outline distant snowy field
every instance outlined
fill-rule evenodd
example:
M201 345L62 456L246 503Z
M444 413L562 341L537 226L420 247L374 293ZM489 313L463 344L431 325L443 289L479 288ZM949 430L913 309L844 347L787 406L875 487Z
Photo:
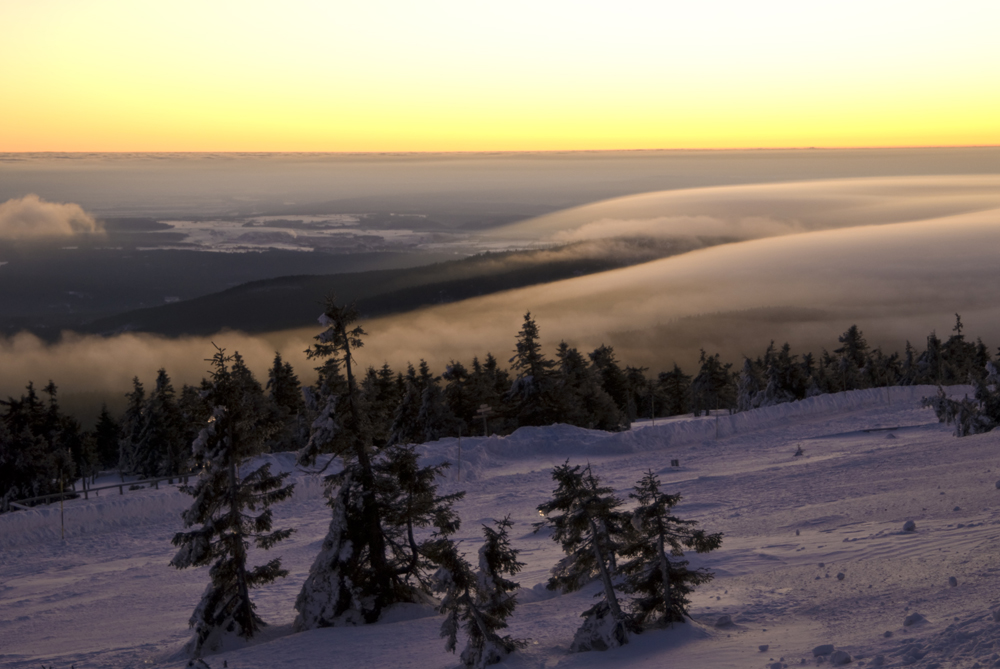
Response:
M638 424L627 433L610 434L563 426L523 428L507 438L463 438L460 471L452 466L441 491L467 490L460 510L465 552L472 555L479 544L480 525L510 513L516 524L512 536L525 564L511 633L531 640L528 648L509 657L499 668L594 667L704 669L832 664L829 655L814 657L813 648L828 643L852 655L852 666L968 668L996 666L1000 657L1000 625L990 611L1000 605L1000 432L957 439L918 400L937 391L934 387L854 391L731 416L676 419ZM0 516L0 667L183 667L176 654L189 637L187 621L208 580L207 570L178 571L167 565L174 552L170 540L190 499L170 485L66 503L66 541L60 541L58 506ZM549 569L562 554L546 533L533 534L537 506L552 494L551 467L565 461L587 463L624 498L647 469L658 473L666 491L685 495L677 515L699 521L705 530L726 533L721 550L691 560L716 572L716 579L694 593L692 623L644 633L623 649L570 655L567 648L595 589L560 597L543 589ZM378 625L292 634L293 603L326 532L329 516L317 478L297 471L295 499L275 508L276 527L296 527L296 534L276 548L290 576L253 594L259 612L270 625L254 643L206 658L212 668L263 669L286 667L460 667L437 634L441 620L430 608L413 605L395 609ZM451 438L420 447L428 462L458 461L458 441ZM290 453L270 456L276 468L294 470ZM904 627L904 619L915 612L926 619ZM915 532L902 531L909 519L917 523ZM726 613L733 625L714 625Z

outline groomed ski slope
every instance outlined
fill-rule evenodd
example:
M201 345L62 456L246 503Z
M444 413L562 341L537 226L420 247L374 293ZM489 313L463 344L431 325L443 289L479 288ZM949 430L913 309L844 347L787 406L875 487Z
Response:
M731 416L688 418L637 424L629 433L610 434L563 426L522 429L507 438L463 438L461 476L453 466L441 491L467 490L460 507L465 551L472 555L479 545L480 525L509 513L515 522L513 541L526 565L511 633L531 642L499 668L583 667L700 669L831 665L830 656L813 657L813 647L829 643L853 656L852 666L987 667L1000 660L1000 625L990 613L1000 605L1000 432L957 439L918 400L937 391L927 386L841 393ZM171 486L66 503L66 540L59 540L59 506L0 516L0 667L183 667L178 652L189 637L187 620L207 583L207 569L178 571L167 565L173 554L170 537L181 528L179 514L190 499ZM725 535L722 550L691 560L716 572L716 579L694 594L693 623L643 633L625 647L601 653L568 654L568 644L597 587L562 597L543 589L548 570L562 554L545 532L533 533L537 505L551 494L550 468L565 461L587 463L624 498L646 469L658 472L665 490L685 495L677 514ZM259 612L270 625L254 643L205 658L212 668L263 669L283 667L460 667L438 636L441 619L428 607L409 605L393 610L378 625L291 633L294 600L330 522L317 478L297 471L295 499L276 507L276 527L296 527L296 534L276 548L290 576L254 594ZM458 440L447 439L420 447L427 461L458 461ZM294 471L292 454L268 455L276 468ZM926 620L905 627L903 618L919 612ZM732 617L732 626L714 626L723 613ZM916 532L901 529L908 519L916 522ZM961 396L970 389L956 386L950 393Z

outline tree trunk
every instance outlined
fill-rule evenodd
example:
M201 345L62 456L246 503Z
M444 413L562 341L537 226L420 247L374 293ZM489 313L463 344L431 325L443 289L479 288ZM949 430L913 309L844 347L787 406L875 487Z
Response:
M381 516L374 493L375 487L375 478L370 458L360 431L361 423L354 397L355 389L351 361L351 351L345 325L341 321L338 325L344 344L344 356L348 385L348 402L355 429L354 450L362 471L361 483L364 491L364 506L363 511L364 523L368 530L369 555L377 593L375 598L373 615L374 619L366 622L375 622L384 607L391 603L391 576L386 556L386 546L381 524Z
M598 538L598 529L592 517L588 515L588 520L591 527L593 539L593 551L598 564L601 578L605 593L605 598L608 603L612 613L617 621L623 617L613 586L607 564L600 548Z
M256 631L246 578L246 554L244 548L240 511L237 505L237 483L236 460L232 451L234 447L231 430L229 434L230 448L230 467L229 472L230 494L230 520L232 524L233 540L233 556L236 563L237 591L238 598L236 615L237 621L241 616L245 621L243 632L246 638L250 638Z
M672 601L670 588L669 565L665 550L664 534L660 531L658 539L658 547L659 551L661 575L663 587L664 608L665 608L664 620L669 622Z

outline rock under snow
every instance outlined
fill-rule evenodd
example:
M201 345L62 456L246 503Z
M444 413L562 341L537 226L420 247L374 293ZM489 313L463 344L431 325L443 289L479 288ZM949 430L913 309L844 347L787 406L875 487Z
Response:
M721 615L717 620L714 627L727 627L732 625L733 623L730 615Z
M916 526L915 521L909 520L904 523L903 528L903 532L912 532L916 531Z
M908 627L926 620L924 616L917 612L913 612L904 618L903 625Z
M758 646L759 652L765 652L769 649L769 645L765 644L764 645L760 645Z
M815 647L812 652L813 652L814 657L828 655L834 652L834 644L824 644Z

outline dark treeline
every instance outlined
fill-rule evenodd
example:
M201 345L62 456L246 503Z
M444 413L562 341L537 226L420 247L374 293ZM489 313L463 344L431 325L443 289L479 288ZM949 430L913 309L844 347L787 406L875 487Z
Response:
M634 420L715 411L743 411L833 392L895 385L985 383L992 357L982 340L967 341L960 316L946 340L931 332L921 350L908 343L901 354L870 347L856 324L846 329L830 352L795 354L787 343L777 348L773 342L757 359L745 358L739 368L703 350L696 373L687 374L677 366L651 375L648 368L623 365L609 345L585 353L561 341L551 356L542 350L538 325L529 312L516 338L513 354L505 364L490 352L466 362L452 360L439 375L422 360L402 371L387 365L354 370L355 398L363 402L375 446L416 443L463 435L508 434L520 427L561 423L609 431L626 430ZM40 394L30 382L21 398L7 398L0 421L0 510L7 510L10 501L58 492L60 485L110 469L143 478L183 475L192 471L191 444L209 417L208 381L176 391L166 370L161 370L148 388L136 377L124 415L114 417L104 407L94 428L88 431L59 408L57 386L50 381ZM265 446L270 451L299 451L308 447L315 422L327 420L331 406L347 397L349 384L342 355L331 354L317 367L318 377L312 386L302 386L292 366L277 354L264 385L254 382L261 407L275 427ZM1000 419L980 398L963 407L941 400L934 405L943 420L963 419L966 433L991 429ZM252 378L241 359L235 365Z

